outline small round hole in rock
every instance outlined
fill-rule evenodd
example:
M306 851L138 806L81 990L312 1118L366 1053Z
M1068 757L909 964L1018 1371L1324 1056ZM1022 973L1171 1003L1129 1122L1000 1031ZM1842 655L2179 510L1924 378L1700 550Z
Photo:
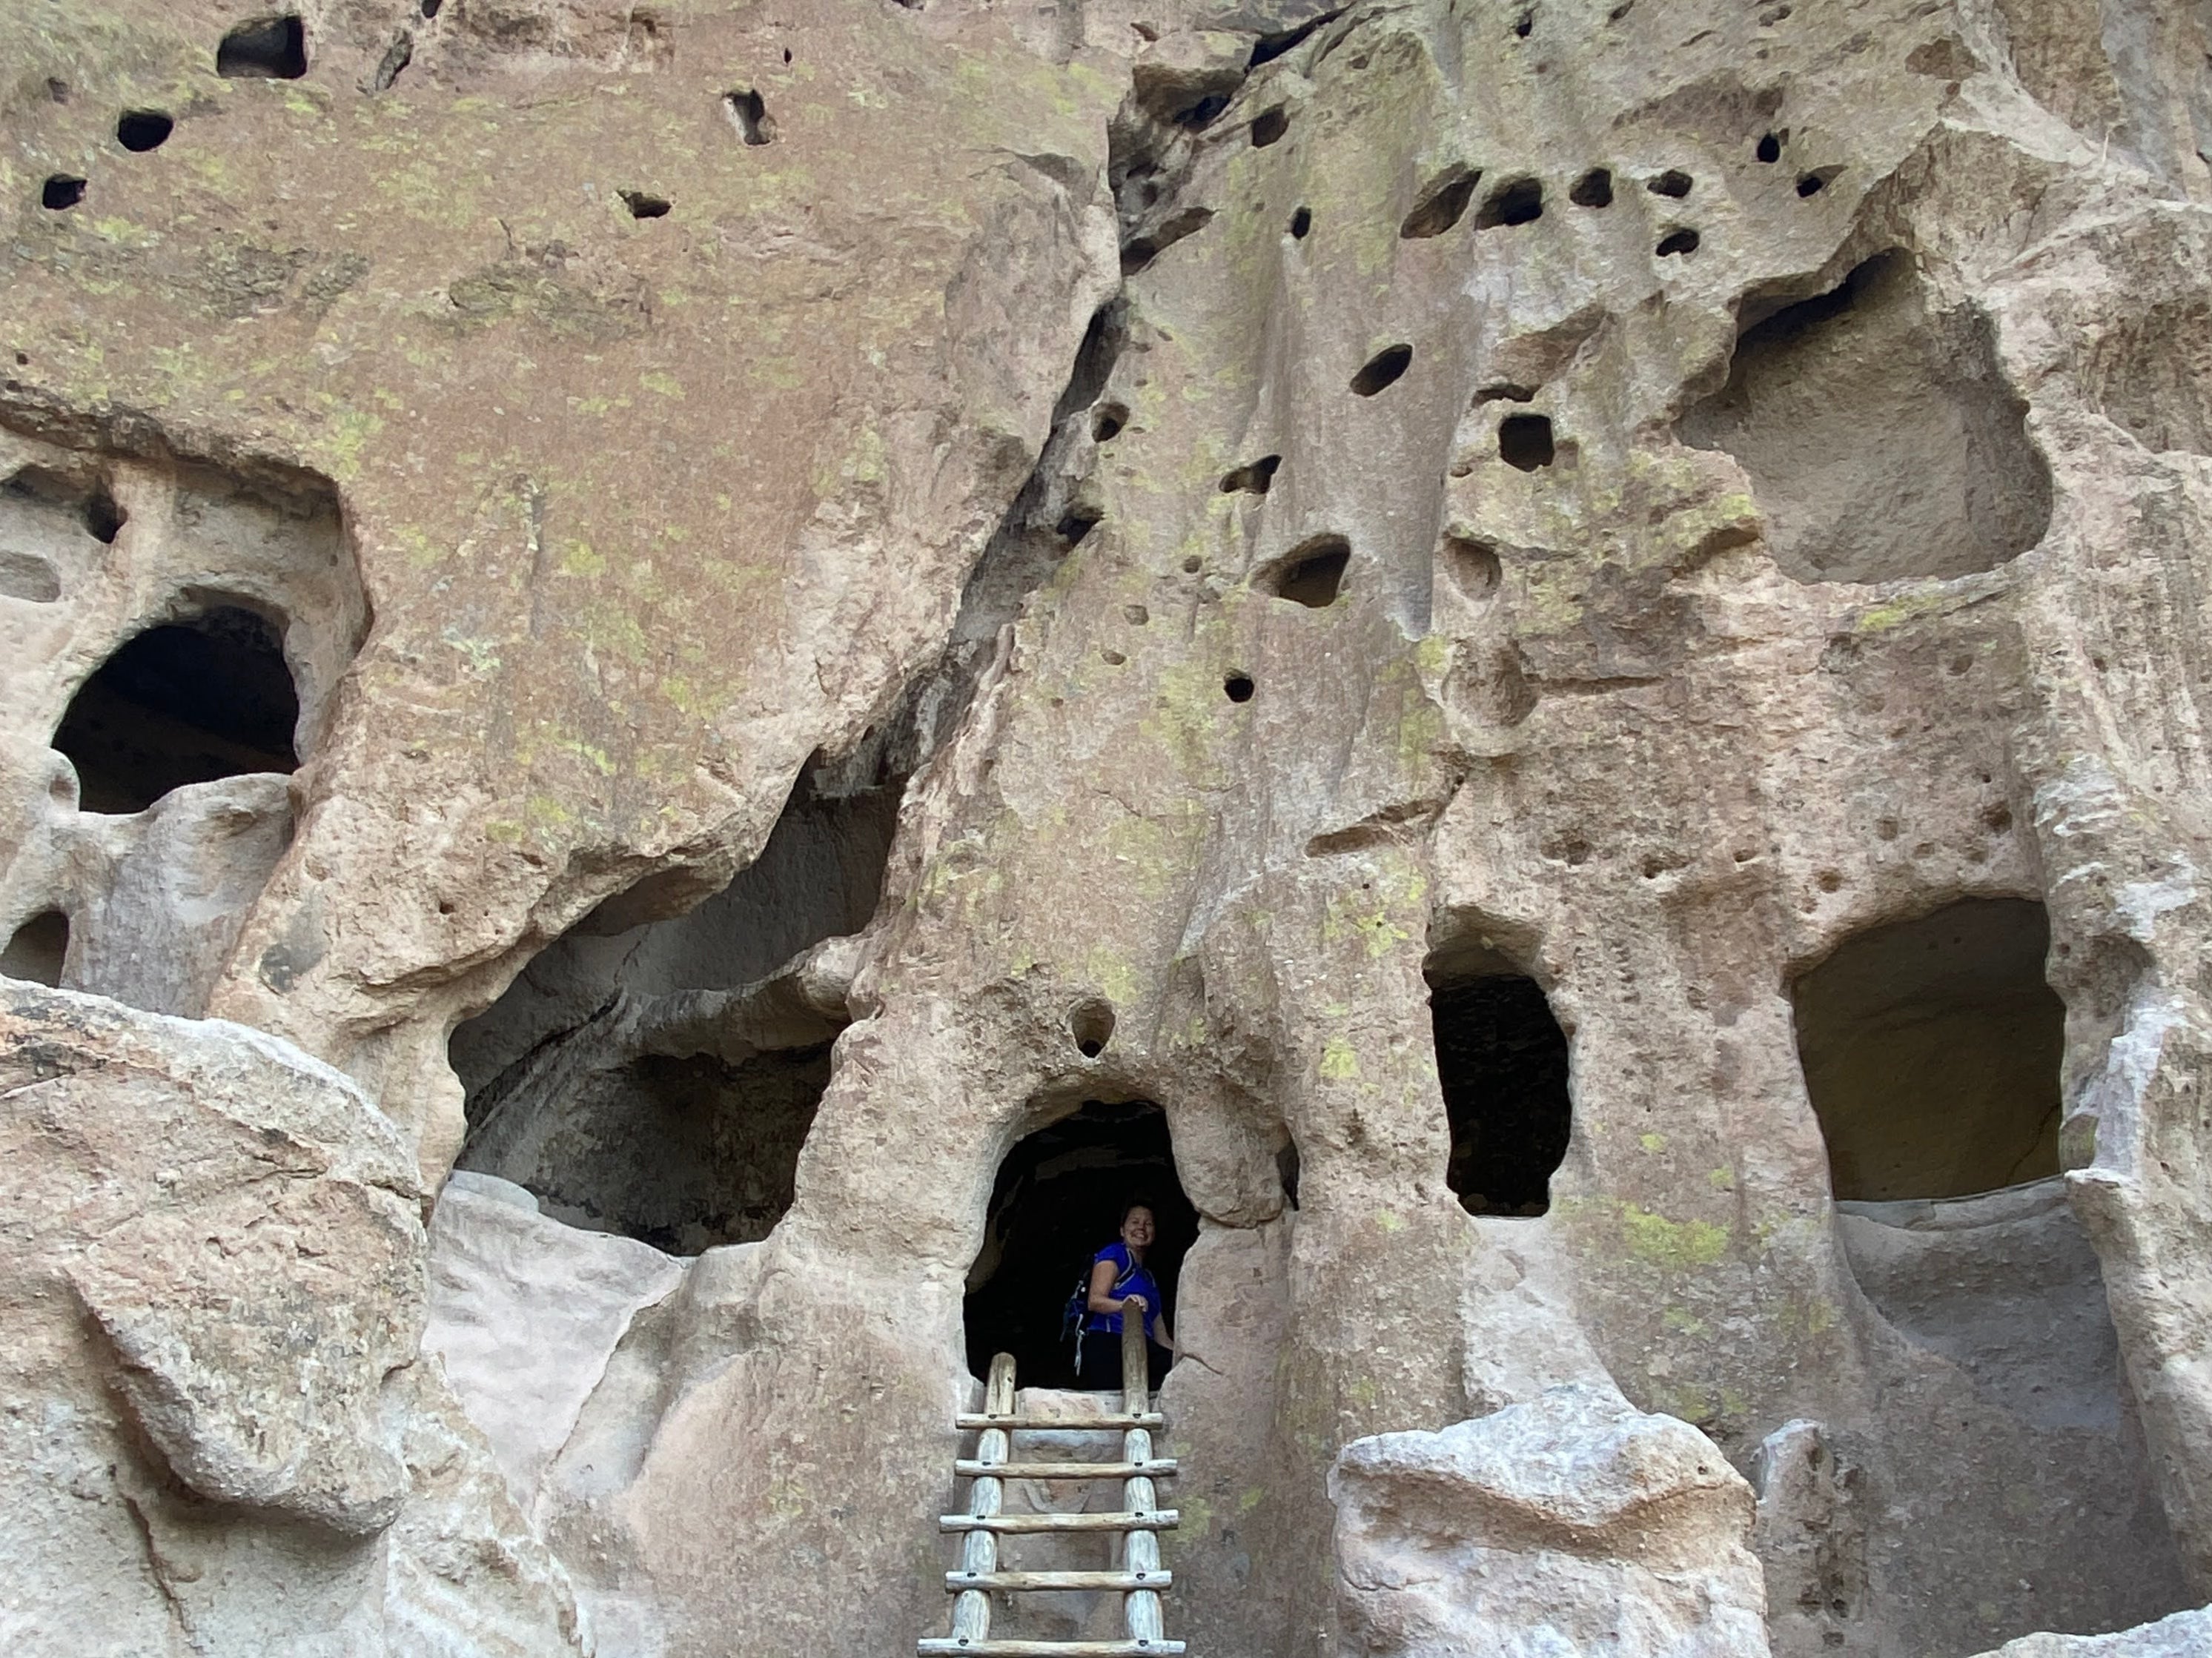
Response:
M1570 199L1575 205L1598 210L1609 206L1613 200L1613 177L1608 168L1598 167L1589 170L1581 176L1570 190Z
M1098 406L1093 412L1091 432L1093 441L1102 443L1111 440L1125 428L1128 416L1127 408L1119 404L1105 404Z
M1273 476L1280 465L1281 456L1270 454L1229 472L1220 480L1219 491L1224 494L1242 492L1264 495L1270 490Z
M135 110L127 112L118 118L116 129L117 141L127 150L133 153L145 153L158 148L168 139L173 131L174 123L172 117L159 111Z
M1224 679L1224 693L1232 702L1242 703L1251 701L1256 689L1254 680L1247 675L1241 673L1233 673Z
M1796 191L1800 197L1810 197L1823 190L1842 169L1830 167L1801 174L1796 184Z
M1477 216L1477 228L1521 225L1534 222L1542 216L1543 195L1540 180L1525 176L1504 182L1487 198Z
M631 216L636 219L657 218L666 216L671 210L671 203L665 198L645 192L623 190L617 192Z
M41 206L49 210L64 210L76 207L83 200L88 182L81 177L57 174L46 179L41 191Z
M1287 555L1270 586L1274 595L1309 608L1325 609L1339 598L1351 552L1350 544L1342 535L1325 534L1310 538Z
M1517 38L1526 39L1532 33L1533 28L1534 15L1530 12L1525 12L1518 17L1513 27L1513 33Z
M1556 452L1551 420L1541 415L1518 414L1506 417L1500 424L1498 434L1498 452L1501 459L1518 470L1530 471L1552 465Z
M434 21L442 9L443 0L419 0L419 14L424 21Z
M1103 1053L1111 1039L1115 1025L1115 1017L1111 1005L1099 999L1082 1003L1072 1012L1069 1021L1070 1034L1079 1051L1086 1058L1097 1058Z
M1774 164L1781 159L1782 139L1777 133L1770 131L1760 137L1755 148L1756 159L1761 163Z
M1103 519L1103 510L1089 505L1071 506L1063 514L1055 527L1055 532L1070 548L1081 542Z
M1396 382L1409 367L1413 353L1410 344L1398 343L1379 352L1358 371L1350 382L1350 388L1356 395L1370 398Z
M1267 110L1250 123L1249 133L1252 144L1256 148L1268 147L1279 141L1286 133L1288 123L1287 114L1282 107Z
M1659 256L1685 256L1696 251L1700 244L1700 235L1695 229L1684 228L1671 231L1657 244L1655 252Z
M1309 234L1311 226L1312 217L1310 209L1301 206L1294 211L1289 224L1289 233L1294 240L1303 240Z
M254 19L234 26L221 39L216 55L216 73L226 78L301 78L307 71L304 24L300 15L288 15Z
M1687 197L1693 187L1693 180L1689 174L1678 169L1670 169L1646 181L1645 188L1652 194L1675 199Z

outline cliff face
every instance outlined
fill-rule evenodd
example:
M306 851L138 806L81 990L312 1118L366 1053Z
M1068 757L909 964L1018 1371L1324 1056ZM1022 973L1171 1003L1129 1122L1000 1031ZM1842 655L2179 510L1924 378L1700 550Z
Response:
M2206 585L2212 578L2212 17L2142 0L1085 5L337 0L293 14L2 0L0 821L7 1203L0 1625L25 1654L900 1653L941 1629L953 1418L995 1350L1051 1383L1059 1299L1127 1194L1154 1204L1183 1353L1163 1394L1180 1476L1169 1631L1210 1655L1544 1650L1949 1655L2151 1625L2091 1651L2196 1651L2212 1573L2212 1255L2207 1253ZM1114 1608L1050 1596L1003 1622L1044 1637L1108 1630Z

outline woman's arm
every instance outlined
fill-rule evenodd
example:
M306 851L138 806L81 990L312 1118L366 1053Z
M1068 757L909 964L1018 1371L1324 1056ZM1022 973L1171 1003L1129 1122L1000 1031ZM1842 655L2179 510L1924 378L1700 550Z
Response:
M1172 1354L1179 1353L1179 1350L1170 1331L1164 1312L1158 1315L1153 1327L1157 1335L1158 1345Z
M1133 1303L1139 1311L1146 1310L1147 1303L1140 1294L1121 1298L1115 1297L1110 1294L1117 1276L1115 1264L1109 1260L1099 1260L1094 1264L1087 1297L1087 1308L1090 1312L1102 1314L1116 1314Z

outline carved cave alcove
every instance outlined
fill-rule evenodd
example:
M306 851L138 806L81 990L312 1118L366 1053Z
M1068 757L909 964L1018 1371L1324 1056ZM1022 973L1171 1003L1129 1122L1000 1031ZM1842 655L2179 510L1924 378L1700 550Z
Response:
M1074 1385L1070 1354L1061 1343L1062 1309L1098 1249L1115 1237L1122 1210L1129 1203L1145 1201L1154 1210L1158 1236L1146 1261L1163 1291L1172 1329L1180 1263L1197 1235L1197 1213L1177 1178L1165 1114L1150 1102L1087 1102L1019 1140L1000 1165L989 1204L984 1240L969 1276L964 1315L968 1362L973 1375L985 1378L994 1353L1011 1352L1023 1387L1066 1387Z
M1435 948L1425 965L1438 1076L1450 1129L1451 1149L1446 1182L1468 1212L1480 1216L1541 1216L1550 1206L1550 1181L1567 1152L1572 1122L1568 1042L1541 986L1488 946L1458 944Z

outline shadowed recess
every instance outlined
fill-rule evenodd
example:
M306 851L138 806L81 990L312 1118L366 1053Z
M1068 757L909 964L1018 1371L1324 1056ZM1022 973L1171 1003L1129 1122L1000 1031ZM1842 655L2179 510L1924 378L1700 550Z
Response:
M1608 168L1596 167L1583 173L1571 188L1569 194L1571 202L1583 208L1600 209L1609 206L1613 199L1613 176Z
M217 604L194 616L148 629L126 642L77 691L55 733L52 744L70 760L81 779L82 810L109 814L137 813L173 788L237 774L291 772L298 766L293 733L299 717L297 694L276 629L262 615L232 604Z
M701 899L699 872L658 871L606 902L537 956L493 1006L455 1029L447 1054L465 1091L468 1134L458 1166L498 1175L531 1189L546 1212L573 1225L624 1234L681 1254L765 1237L791 1203L798 1158L831 1074L831 1044L848 1020L839 982L824 982L811 966L824 941L859 932L876 911L904 779L876 763L818 759L799 780L759 855L721 890Z
M1197 1233L1197 1217L1176 1176L1165 1114L1151 1102L1091 1102L1018 1142L1000 1166L988 1206L983 1242L969 1275L964 1317L968 1362L974 1375L983 1377L995 1352L1012 1352L1023 1386L1072 1385L1072 1355L1060 1343L1061 1310L1098 1249L1115 1237L1123 1206L1141 1200L1152 1207L1158 1233L1146 1263L1163 1289L1172 1329L1179 1265Z
M1224 475L1219 483L1219 491L1224 494L1242 492L1264 495L1269 491L1274 476L1281 463L1281 456L1271 454L1237 468Z
M1528 224L1541 217L1543 208L1543 193L1540 180L1526 176L1505 181L1487 197L1477 215L1477 228Z
M1520 471L1531 471L1552 465L1556 454L1552 422L1547 416L1518 413L1506 417L1500 424L1498 434L1498 452L1501 459Z
M2040 541L2052 510L2049 474L2026 428L2027 404L2006 383L1987 317L1972 307L1935 311L1908 255L1890 252L1865 261L1827 294L1747 313L1726 386L1684 416L1680 433L1692 446L1731 452L1751 477L1776 565L1796 580L1869 581L1968 574L1994 568Z
M1452 228L1465 213L1481 176L1480 171L1461 164L1448 169L1425 185L1414 205L1401 225L1400 236L1404 239L1431 239Z
M1340 535L1323 534L1309 538L1291 551L1262 584L1273 594L1309 608L1322 609L1332 604L1340 595L1352 550L1348 540Z
M2049 926L2043 905L2022 899L1963 899L1921 919L1878 927L1850 938L1791 986L1798 1045L1806 1084L1826 1142L1837 1198L1874 1200L1960 1196L2057 1175L2064 1006L2043 978Z
M723 100L725 112L745 144L751 146L763 146L771 142L774 135L773 124L768 116L763 98L757 89L738 88L725 93Z
M173 131L174 120L164 112L149 110L128 111L118 119L116 137L123 148L133 153L145 153L158 148L168 139Z
M60 985L70 940L70 922L67 914L57 908L34 915L19 926L0 956L0 975L57 987Z
M217 74L227 78L301 78L308 70L303 21L295 14L258 18L234 26L221 39L216 55Z
M1385 348L1362 367L1350 381L1350 388L1356 395L1370 398L1396 382L1409 367L1413 354L1411 344L1399 343Z
M1504 963L1479 952L1472 957L1431 957L1426 967L1433 1041L1452 1143L1446 1182L1469 1213L1534 1217L1549 1208L1549 1180L1565 1157L1572 1127L1568 1043L1540 987L1522 974L1498 970Z

